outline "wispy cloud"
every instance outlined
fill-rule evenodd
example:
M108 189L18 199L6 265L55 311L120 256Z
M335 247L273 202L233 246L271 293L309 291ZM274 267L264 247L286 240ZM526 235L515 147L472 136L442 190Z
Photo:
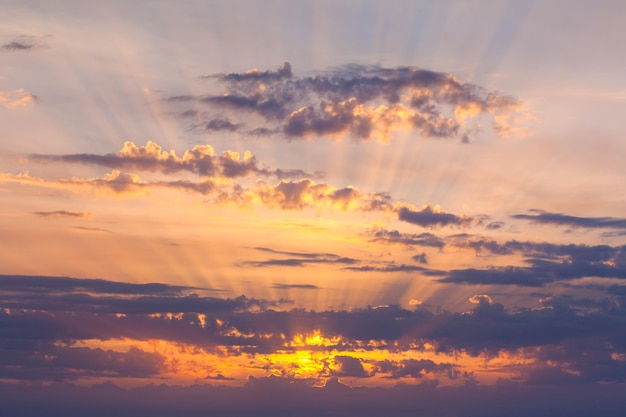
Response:
M537 210L533 210L539 214L518 214L510 216L515 219L529 220L535 223L548 224L560 226L565 226L587 228L605 228L626 229L626 218L600 217L580 217L558 213L554 213Z
M2 45L2 49L6 51L16 52L21 51L26 51L35 49L46 48L50 46L49 41L48 43L49 36L42 36L25 35L14 38L12 41Z
M298 267L313 264L354 264L359 262L358 260L329 253L311 253L291 252L279 251L268 248L260 247L255 249L259 251L273 253L273 254L290 256L290 258L276 259L271 259L259 261L246 261L239 264L241 266L264 267L275 266Z
M43 211L33 212L34 215L41 217L60 217L81 218L89 218L93 216L93 213L88 212L76 211L56 210L58 211Z

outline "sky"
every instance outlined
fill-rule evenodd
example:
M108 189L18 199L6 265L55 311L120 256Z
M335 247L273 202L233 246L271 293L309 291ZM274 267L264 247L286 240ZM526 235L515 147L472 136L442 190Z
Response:
M625 3L621 1L473 1L146 1L0 0L0 401L0 414L159 416L239 415L412 416L436 417L625 415L626 375L626 217L624 116L626 109Z

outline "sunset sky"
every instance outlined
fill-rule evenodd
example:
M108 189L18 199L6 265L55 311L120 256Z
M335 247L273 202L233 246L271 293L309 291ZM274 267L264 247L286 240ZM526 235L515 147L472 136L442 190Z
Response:
M626 411L626 163L626 53L626 3L620 0L396 1L147 1L0 0L0 387L0 415L120 416L291 415L340 416L622 416Z

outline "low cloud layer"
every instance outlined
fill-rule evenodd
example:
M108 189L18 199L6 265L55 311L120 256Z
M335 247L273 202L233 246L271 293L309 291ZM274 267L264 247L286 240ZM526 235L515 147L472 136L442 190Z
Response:
M428 382L433 388L439 383L452 386L479 386L481 378L463 363L476 360L492 371L501 372L512 383L528 386L558 387L565 383L575 386L601 382L605 384L625 383L626 333L622 330L626 315L624 293L600 300L553 297L538 300L536 308L507 309L487 294L476 294L468 300L466 313L432 312L420 307L410 310L391 305L348 310L308 311L290 308L288 300L268 301L245 297L217 298L204 296L202 289L161 284L130 284L100 280L0 275L3 291L0 297L0 322L4 335L0 344L0 378L21 381L73 381L82 377L131 378L165 377L175 362L168 350L150 352L143 341L154 344L171 343L188 346L184 352L197 352L230 361L231 365L216 373L216 368L207 369L201 378L215 382L233 381L235 375L242 386L246 379L233 366L253 372L267 359L267 376L279 372L290 381L299 381L310 387L317 380L336 385L336 377L372 381ZM320 290L314 286L276 284L274 288ZM106 347L109 340L125 341L123 349ZM304 376L298 366L308 366ZM239 357L245 360L236 366Z

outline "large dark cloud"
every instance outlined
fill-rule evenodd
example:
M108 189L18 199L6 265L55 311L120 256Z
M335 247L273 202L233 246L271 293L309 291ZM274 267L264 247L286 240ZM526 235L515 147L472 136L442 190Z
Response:
M32 340L130 337L131 333L144 339L180 337L191 343L207 343L207 334L225 336L224 328L236 328L241 334L276 335L291 337L298 333L309 333L319 329L326 336L341 336L344 340L336 348L352 340L367 341L372 340L403 341L424 340L440 344L444 349L493 350L539 345L556 342L567 337L592 336L610 337L615 345L626 346L626 332L615 332L626 316L622 294L616 291L617 298L597 301L553 298L542 301L542 308L508 311L485 295L476 296L469 300L476 304L471 314L433 313L423 309L407 310L394 306L336 311L274 311L287 305L284 300L275 302L253 299L242 296L233 299L202 297L190 287L176 287L160 284L131 284L92 280L47 277L3 276L1 300L3 328L7 336L2 343L10 343L12 337ZM254 346L262 344L258 338L248 341L234 336L233 342ZM198 318L200 314L208 316L203 327ZM128 299L137 304L128 308ZM180 319L173 319L169 314L180 315ZM208 318L220 318L221 324ZM96 293L87 297L86 292Z
M116 411L116 415L130 415L126 407L168 414L176 402L176 415L201 415L209 407L213 412L223 410L231 415L248 415L252 412L286 416L303 407L310 411L333 409L342 415L434 415L492 415L559 415L557 411L576 416L601 411L603 415L616 416L625 411L623 400L624 363L620 356L626 349L625 316L623 308L588 301L586 309L582 303L546 302L543 309L508 311L485 296L477 296L475 309L466 314L408 311L395 307L331 312L245 312L221 317L238 329L261 332L280 329L289 332L318 328L326 335L341 335L346 340L333 348L347 350L335 356L330 375L349 378L369 378L377 374L393 379L425 380L427 373L447 378L467 380L467 384L455 387L437 387L437 382L414 385L403 384L390 388L350 388L332 377L324 388L311 387L311 382L284 378L251 378L244 387L236 388L206 386L176 387L158 384L129 390L119 388L109 383L88 388L62 384L44 385L2 385L0 411L14 411L20 415L40 415L44 406L47 412L67 409L68 400L73 404L72 410L84 411L95 406L93 413ZM1 314L3 329L8 329L3 338L0 371L3 377L25 380L38 375L44 380L73 380L69 368L87 375L101 375L106 368L109 377L123 376L144 377L153 375L163 362L158 355L131 349L125 353L63 347L42 344L43 326L36 328L33 311L10 315ZM473 355L488 352L495 356L500 348L535 359L526 365L515 364L523 380L480 386L468 375L463 375L455 365L426 359L387 360L364 360L350 354L350 340L385 340L389 350L408 349L419 353L416 341L435 342L441 351L466 351ZM160 336L175 334L175 327L189 327L187 320L171 320L160 324ZM102 334L116 329L118 337L124 324L104 326L105 322L92 321L93 332ZM19 336L23 339L29 336L41 357L33 356ZM244 340L221 338L218 343L237 344ZM134 329L141 338L146 336L145 326ZM57 354L51 365L42 355ZM603 400L589 405L589 395ZM211 340L205 332L196 342ZM20 320L22 325L12 325L11 320ZM30 325L25 326L24 317L30 317ZM52 337L56 329L51 329L47 334ZM31 401L23 402L26 394Z
M87 406L96 408L90 415L125 414L129 408L157 415L169 414L174 401L177 415L198 415L223 410L232 415L248 415L253 411L275 415L293 415L293 409L326 410L332 406L341 415L377 415L403 411L399 415L417 415L415 406L432 416L432 410L462 411L451 398L466 407L470 403L484 415L514 415L520 409L508 402L532 399L554 405L554 395L586 394L602 387L603 404L593 406L609 415L623 408L626 343L626 301L621 290L603 300L552 297L543 300L534 308L507 309L484 294L472 296L473 309L464 313L407 309L391 306L318 311L272 309L287 304L239 297L234 299L210 299L197 295L198 289L160 284L132 284L67 278L3 276L0 289L0 379L20 382L16 385L0 385L0 414L28 416L59 411L84 412ZM163 340L224 356L226 362L243 353L249 360L263 354L313 351L326 355L319 377L327 380L325 389L312 387L317 378L251 378L244 387L232 388L203 385L176 387L158 384L126 390L109 383L89 388L66 384L83 379L161 378L168 359L163 354L132 347L133 341ZM459 354L487 361L504 353L525 359L511 361L504 370L518 375L517 379L482 387L471 372L452 359ZM384 379L404 382L392 388L349 388L335 377L362 380ZM80 341L128 340L125 351L81 346ZM326 336L327 344L301 345L288 343L300 334L315 334ZM235 382L228 376L212 376L209 383ZM523 410L539 415L546 410L536 404ZM439 380L456 383L457 387L438 387ZM127 308L122 299L138 302L136 308ZM591 411L583 405L572 411ZM94 294L85 304L84 293ZM545 392L553 392L548 402Z
M197 97L197 101L222 109L226 108L235 113L247 112L256 113L263 117L271 126L259 126L250 130L262 129L282 132L287 138L298 138L315 136L329 136L336 137L348 135L360 140L367 140L376 137L386 141L394 131L401 130L413 131L424 137L461 137L466 140L470 132L464 126L464 120L482 115L491 119L496 133L507 135L512 129L507 119L521 109L522 105L516 98L460 81L453 75L410 67L386 68L377 66L349 65L310 76L294 76L290 63L286 63L275 71L264 71L254 70L243 73L235 73L205 77L216 80L226 88L222 94ZM172 103L191 100L189 96L173 96L167 100Z

